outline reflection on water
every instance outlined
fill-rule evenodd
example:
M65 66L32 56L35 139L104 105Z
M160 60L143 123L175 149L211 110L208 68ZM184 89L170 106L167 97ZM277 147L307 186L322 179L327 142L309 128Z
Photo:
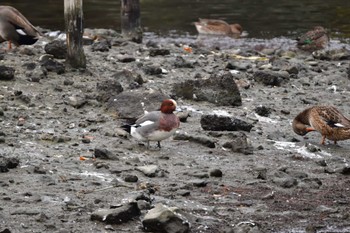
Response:
M261 38L267 38L284 36L293 37L311 28L316 25L322 25L328 28L332 31L333 36L350 38L350 24L347 22L350 17L350 0L334 0L330 1L320 0L299 0L297 1L285 0L179 0L175 1L171 0L141 0L141 17L142 25L146 31L151 31L156 33L165 35L172 31L184 35L188 33L192 35L196 34L193 22L200 18L219 18L232 23L236 22L241 24L245 30L249 33L248 37ZM12 5L21 11L35 25L54 30L64 28L63 11L63 1L53 0L9 0L0 2L3 5ZM116 30L120 30L120 1L114 0L84 0L84 5L85 27L94 28L112 28Z

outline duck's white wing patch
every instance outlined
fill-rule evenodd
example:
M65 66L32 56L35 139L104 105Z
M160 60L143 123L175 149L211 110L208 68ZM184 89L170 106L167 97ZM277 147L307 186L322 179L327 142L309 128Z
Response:
M147 141L147 137L146 139L143 135L142 137L142 133L140 133L136 130L138 129L148 125L154 124L154 122L149 120L145 121L139 124L132 125L130 131L131 136L137 139L137 140L146 141Z
M334 126L338 127L345 128L345 126L339 123L335 123Z
M16 29L17 32L22 35L28 35L21 29Z

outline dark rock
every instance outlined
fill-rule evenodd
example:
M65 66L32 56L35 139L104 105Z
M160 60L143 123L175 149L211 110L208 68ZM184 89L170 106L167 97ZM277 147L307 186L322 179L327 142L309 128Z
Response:
M4 228L6 229L0 230L0 233L11 233L11 232L8 228Z
M46 174L47 173L47 169L42 165L37 165L39 166L35 166L34 169L34 173L39 174Z
M94 154L95 158L103 159L114 160L119 160L119 158L113 153L107 149L103 148L95 148L94 150Z
M222 177L223 175L222 171L219 169L212 169L209 173L210 176L213 177Z
M235 134L231 134L232 139L231 140L226 142L222 145L224 148L228 148L232 150L234 152L242 153L247 155L253 153L253 148L248 140L248 138L243 132L239 132Z
M174 64L175 67L178 68L194 68L194 65L190 62L186 61L183 57L176 57Z
M111 76L111 78L119 82L124 88L127 87L130 89L135 89L140 87L143 85L144 81L142 77L139 73L136 72L131 70L124 69L122 70L117 72ZM118 93L114 93L114 95L120 93L119 91Z
M68 86L70 86L74 84L74 81L70 79L66 79L63 81L63 85Z
M115 96L115 95L120 93L123 92L123 88L121 84L117 80L113 79L108 79L98 83L97 84L96 88L98 92L97 99L97 100L102 102L106 102L112 97L110 96Z
M179 111L181 112L176 112L176 114L179 118L180 122L187 122L187 119L190 115L189 111Z
M265 106L259 106L254 109L254 110L257 114L261 116L268 117L270 115L271 111L271 109Z
M145 111L154 111L159 109L162 101L169 98L169 96L157 91L143 91L135 90L133 91L125 91L109 99L107 108L108 110L115 111L118 115L119 118L130 119L134 121L144 114Z
M146 232L151 232L174 233L185 233L189 232L190 227L188 221L181 216L176 213L171 209L161 204L157 204L156 206L147 213L142 221L143 227Z
M7 164L6 165L9 169L13 169L17 167L18 166L20 161L19 160L19 159L12 157L5 159L7 160Z
M155 48L157 49L150 49L149 54L152 57L157 56L161 56L170 55L170 50L166 49L161 49ZM151 46L149 44L149 42L147 46Z
M101 52L105 52L109 51L109 50L111 47L111 45L109 41L107 40L100 40L102 41L97 41L92 44L91 46L91 50L94 52L98 51Z
M52 41L47 44L46 44L44 48L46 53L54 56L54 58L60 59L64 59L66 58L67 50L67 46L65 41L63 40L55 40L53 41Z
M292 74L296 75L300 72L299 71L298 67L294 66L289 66L284 69L290 74Z
M206 101L215 104L219 106L241 106L242 102L239 90L235 81L231 73L227 72L221 74L216 74L212 75L209 79L193 79L180 83L174 84L173 91L176 96L182 97L187 99L191 99L199 101Z
M277 171L272 174L272 181L276 184L284 188L290 188L296 186L298 183L297 179L296 179L292 177L286 173L282 171Z
M118 207L119 208L109 209L100 209L92 213L90 219L94 221L95 220L108 223L109 224L121 224L129 221L137 217L141 214L140 210L138 207L137 202L132 202L130 203L124 204Z
M346 165L340 170L340 172L341 174L346 175L350 175L350 166Z
M194 180L190 181L191 184L196 187L206 187L209 182L207 180L201 179L196 179L198 180Z
M151 65L152 66L147 65L143 67L143 69L145 73L145 74L150 75L157 75L162 74L162 70L159 66Z
M64 64L61 63L53 59L48 59L41 62L41 67L45 69L49 72L56 72L58 74L63 74L65 72L65 68Z
M136 59L136 58L130 55L124 54L123 55L121 54L116 57L119 62L126 63L134 62Z
M175 140L183 140L192 142L200 144L206 146L210 148L215 148L215 142L211 139L207 137L191 135L188 134L176 133L173 138Z
M242 63L231 61L226 65L227 70L228 69L239 70L244 71L249 70L247 69L251 68L251 64L249 63Z
M284 83L288 81L290 77L289 76L288 72L284 71L277 72L271 71L256 71L253 76L255 81L261 83L265 85L272 86L280 86Z
M27 70L34 70L36 67L37 66L36 63L32 62L28 63L26 63L22 66L25 67L26 67Z
M1 65L0 66L0 80L10 80L14 79L14 77L15 69Z
M322 60L334 61L345 60L349 60L350 58L350 52L349 50L345 48L340 48L342 49L326 50L322 50L313 52L312 54L314 58Z
M129 182L134 183L138 181L138 177L135 175L126 175L125 177L124 175L124 180L125 182Z
M65 98L64 100L65 104L66 104L78 109L79 108L83 107L87 102L87 98L86 100L85 96L75 95L77 96L70 96Z
M11 157L0 157L0 173L3 172L7 172L10 170L8 169L13 169L17 167L19 164L19 160L17 158Z
M246 122L242 120L235 118L226 116L210 115L202 115L200 120L201 126L204 130L221 131L236 131L241 130L249 132L252 129L253 125Z

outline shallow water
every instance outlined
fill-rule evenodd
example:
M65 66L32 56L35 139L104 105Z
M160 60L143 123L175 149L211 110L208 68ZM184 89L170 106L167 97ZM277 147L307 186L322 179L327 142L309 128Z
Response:
M152 32L162 35L167 35L174 32L181 35L195 35L196 32L192 22L196 21L199 17L204 18L217 18L232 22L240 23L248 33L248 37L256 38L293 37L317 25L322 25L330 29L333 37L350 38L350 24L347 22L350 17L350 0L334 0L330 1L318 0L300 0L296 1L284 0L277 1L269 0L180 0L176 1L166 0L141 0L141 21L145 31ZM63 1L51 0L34 0L30 1L24 0L1 1L3 5L11 5L17 8L35 25L55 30L64 28L63 11ZM85 27L92 28L112 28L116 30L120 30L120 1L112 0L84 0L84 5Z

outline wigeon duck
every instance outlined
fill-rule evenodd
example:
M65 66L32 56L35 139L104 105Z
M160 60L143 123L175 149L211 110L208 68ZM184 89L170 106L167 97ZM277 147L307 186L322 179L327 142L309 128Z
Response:
M329 38L327 32L328 31L321 26L317 26L312 30L311 30L300 36L297 40L297 47L300 49L308 51L314 51L318 50L323 49L327 46L329 42Z
M121 127L126 129L132 136L138 140L147 142L147 148L149 148L149 141L158 141L158 147L161 148L160 141L168 138L173 135L180 124L179 118L173 112L175 111L177 104L174 99L165 99L162 103L159 111L154 111L147 113L137 120L134 125L126 125Z
M292 125L294 132L299 135L304 135L312 131L316 131L321 132L322 138L320 143L324 145L326 138L333 141L336 145L337 141L350 139L350 120L343 115L339 110L332 106L315 106L306 109L297 115L294 119Z
M8 46L10 50L12 48L11 43L15 44L16 46L23 45L30 45L35 43L38 39L38 37L43 35L16 9L10 6L0 6L0 43L8 40L9 44Z
M200 17L199 22L194 23L197 30L199 34L223 35L225 35L233 37L239 37L243 31L242 27L238 24L231 24L231 25L226 22L222 20L212 19L201 19Z

